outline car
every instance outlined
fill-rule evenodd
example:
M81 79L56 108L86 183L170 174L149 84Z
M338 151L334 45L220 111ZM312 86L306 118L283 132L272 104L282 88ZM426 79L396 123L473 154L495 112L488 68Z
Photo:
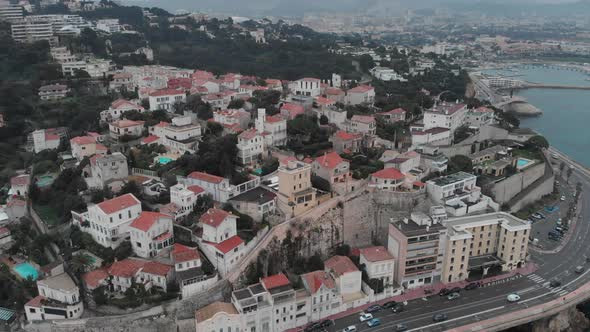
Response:
M369 313L363 313L359 318L360 322L363 322L373 319L373 315Z
M392 308L396 306L397 304L397 302L395 301L390 301L385 303L381 306L384 308Z
M366 309L365 312L370 313L377 312L383 309L380 305L372 305Z
M449 292L449 294L452 293L458 293L462 291L462 288L458 287L456 287L452 288Z
M560 200L563 201L567 200L566 199L566 197L565 196L561 196Z
M557 227L554 228L555 231L561 233L565 232L564 231L562 227L557 226Z
M398 313L404 311L405 309L403 304L399 303L397 305L392 308L392 312L394 313Z
M477 288L480 287L480 283L478 282L473 282L469 284L463 289L468 290L472 290Z
M452 293L447 296L448 301L449 300L452 300L460 298L462 296L459 293L455 292Z
M589 256L587 257L586 258L586 262L590 262L590 256Z
M370 327L375 327L380 325L380 319L376 318L374 318L372 319L367 322L367 326Z
M343 329L343 332L356 332L357 330L355 325L350 325L352 326L349 326Z
M444 296L448 295L449 291L447 288L442 288L439 292L439 296Z
M578 266L575 268L575 272L578 273L582 273L584 271L584 267L582 266Z
M543 219L544 216L542 214L538 213L533 213L531 216L536 219Z
M553 279L552 281L551 279L549 286L554 288L555 287L559 287L561 285L561 281L557 279Z
M520 296L518 294L512 293L507 296L507 301L510 302L516 302L520 300Z
M558 220L557 218L556 224L557 226L561 226L562 224L562 220L560 217Z
M318 330L322 329L321 328L320 323L316 323L318 322L314 323L310 323L304 330L306 332L310 332Z
M434 322L440 322L444 321L448 319L448 317L447 315L443 313L438 313L440 314L434 314L432 318Z
M406 325L402 323L395 325L394 331L399 332L405 331L409 329L408 328L407 325Z

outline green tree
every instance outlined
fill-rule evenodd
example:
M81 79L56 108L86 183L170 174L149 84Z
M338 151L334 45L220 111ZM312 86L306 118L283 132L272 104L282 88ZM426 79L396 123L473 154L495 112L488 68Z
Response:
M468 172L468 173L472 172L473 168L472 162L470 158L464 155L456 155L452 157L451 157L448 164L448 173L450 174L462 171L464 172Z
M540 135L536 135L528 139L525 144L526 146L535 150L546 149L549 147L549 143L546 138Z
M320 125L325 125L329 124L329 120L328 117L322 114L319 119Z

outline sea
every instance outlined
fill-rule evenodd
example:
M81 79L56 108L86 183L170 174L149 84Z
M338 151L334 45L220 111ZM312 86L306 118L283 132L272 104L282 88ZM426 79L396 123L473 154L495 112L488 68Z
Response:
M583 165L590 167L590 90L556 89L525 89L514 93L527 99L529 103L542 110L543 114L538 117L521 118L521 127L532 128L547 138L551 145ZM513 67L508 70L489 70L483 72L493 75L499 74L530 82L561 85L590 86L590 75L579 71L569 70L559 66L522 65Z

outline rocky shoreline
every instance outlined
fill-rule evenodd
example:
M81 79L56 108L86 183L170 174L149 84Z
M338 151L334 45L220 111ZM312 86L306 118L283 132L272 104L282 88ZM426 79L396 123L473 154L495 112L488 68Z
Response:
M539 116L543 114L542 110L527 102L515 102L517 103L512 103L504 107L504 111L508 112L512 112L519 116L524 116L528 117L535 116Z

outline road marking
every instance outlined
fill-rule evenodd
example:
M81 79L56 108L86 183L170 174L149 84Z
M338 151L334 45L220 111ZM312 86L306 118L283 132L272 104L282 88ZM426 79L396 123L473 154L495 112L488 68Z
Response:
M432 327L460 320L471 317L476 316L482 315L490 312L500 310L506 307L504 306L500 306L502 307L498 307L479 312L459 317L447 320L443 322L434 323L432 324L408 330L408 332L414 331L418 331Z

